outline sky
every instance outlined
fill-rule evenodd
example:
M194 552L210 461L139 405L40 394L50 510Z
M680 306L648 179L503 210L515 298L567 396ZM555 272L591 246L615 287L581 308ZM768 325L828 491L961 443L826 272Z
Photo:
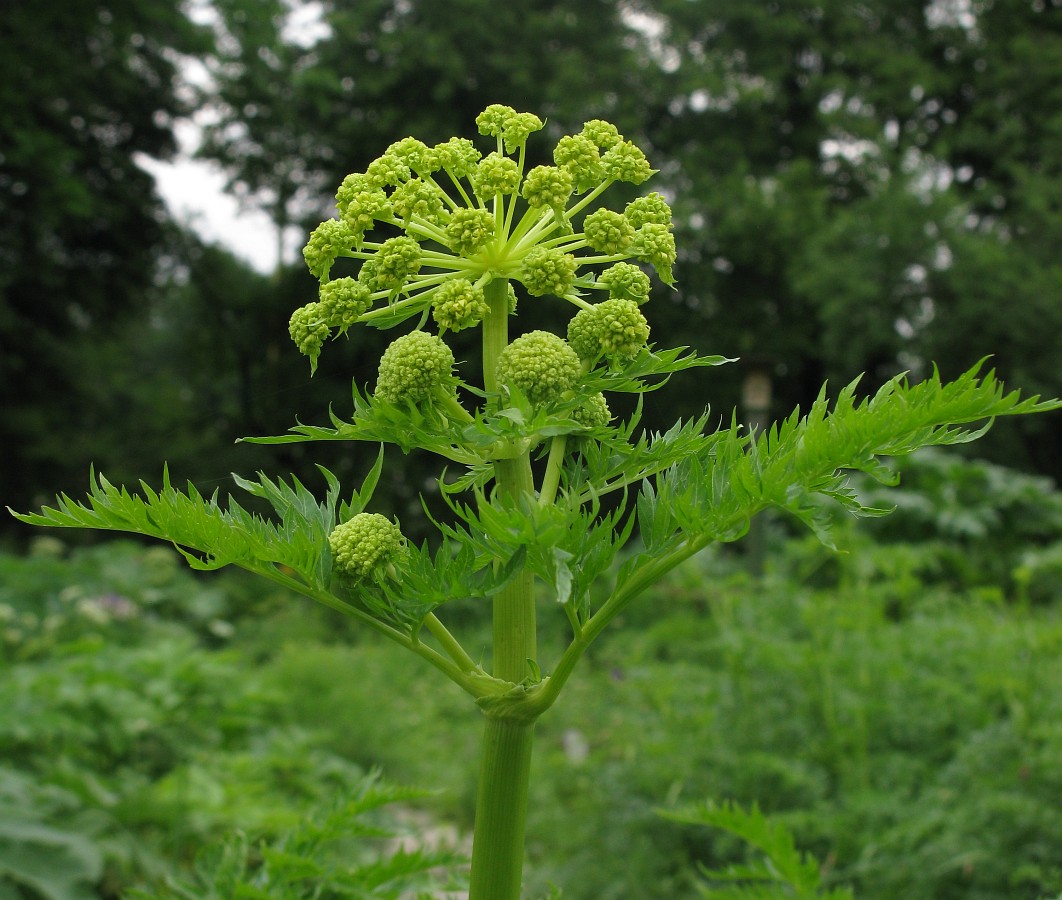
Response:
M137 163L155 177L158 190L176 220L192 229L208 242L222 244L263 273L273 272L278 260L276 229L265 214L256 210L241 209L235 198L224 193L225 176L217 165L189 157L197 139L191 125L181 138L183 152L172 162L163 162L145 157L139 159ZM288 259L292 255L288 247Z
M158 190L176 220L192 229L208 242L222 244L263 273L273 272L278 262L278 244L276 230L268 216L257 210L242 208L236 199L224 192L225 176L217 164L192 158L199 144L199 129L194 120L182 120L174 127L181 153L170 163L143 156L137 159L138 164L155 177ZM289 14L284 24L284 37L293 43L308 46L327 36L328 30L323 21L323 8L318 0L291 0ZM196 22L216 25L219 20L209 0L190 0L187 7L188 15ZM205 66L198 60L186 59L182 67L182 74L187 83L205 86L210 77ZM293 230L286 238L284 251L287 262L295 259L305 236Z

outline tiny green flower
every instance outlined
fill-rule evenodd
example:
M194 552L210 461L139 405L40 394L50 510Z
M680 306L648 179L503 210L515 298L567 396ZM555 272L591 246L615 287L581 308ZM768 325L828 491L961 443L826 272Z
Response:
M525 145L530 134L543 128L545 124L536 114L526 113L515 113L505 125L502 134L506 152L512 154Z
M469 139L454 137L445 142L436 145L434 149L437 155L441 167L456 179L467 177L473 172L482 155Z
M522 195L533 208L549 207L558 213L558 218L562 217L564 208L572 193L574 186L572 174L562 167L537 166L527 173L521 191Z
M633 251L638 258L652 265L663 282L669 286L675 284L671 269L676 260L676 246L674 236L668 226L653 223L649 223L642 226L636 233Z
M371 192L379 190L366 175L358 173L347 174L336 192L336 205L341 217L345 214L347 207L356 195L366 192Z
M494 234L494 217L488 210L463 208L455 211L445 229L450 248L460 256L471 257L480 251Z
M418 178L413 178L399 186L391 193L390 202L395 215L407 223L415 216L432 224L441 225L445 223L446 213L442 195L438 188L433 184Z
M597 279L598 283L607 285L611 297L633 300L640 305L648 300L650 288L650 277L635 265L624 262L619 262L604 270Z
M289 321L289 334L301 353L309 357L314 368L323 343L330 335L330 328L327 321L327 312L319 302L314 302L295 310L291 315Z
M303 256L310 272L321 280L327 277L335 260L341 253L347 252L353 247L356 237L348 224L334 219L328 219L321 223L312 233L303 249Z
M516 114L514 108L501 104L491 104L481 113L477 117L475 121L480 134L497 137L502 137L506 127Z
M608 178L612 180L640 184L652 176L654 172L644 154L636 145L629 141L622 141L609 149L602 157L602 165Z
M392 204L383 190L359 191L343 204L341 215L343 222L349 227L355 238L355 246L359 246L366 232L373 228L375 221L390 219L393 214Z
M610 255L624 253L630 245L635 235L635 229L622 214L603 208L589 215L584 219L583 228L587 244L596 251Z
M653 192L649 194L631 201L624 210L624 214L630 223L637 229L648 223L667 226L670 230L672 224L672 210L662 195L657 192Z
M386 291L395 292L402 288L408 278L418 272L422 262L420 245L412 238L405 235L387 240L374 255L363 264L359 277L372 291Z
M597 185L605 179L604 169L601 163L600 152L597 144L584 134L564 136L559 140L552 154L556 165L565 169L573 176L578 191L583 192Z
M580 358L592 362L603 356L610 360L620 362L633 358L645 346L650 331L647 321L634 300L612 298L576 314L568 324L568 342Z
M329 326L345 330L355 323L360 315L371 307L372 301L369 288L363 283L351 277L342 277L321 285L319 292L319 306Z
M436 151L414 137L407 137L388 146L385 155L390 156L399 161L419 176L429 175L441 168L441 162Z
M435 293L432 300L433 317L441 328L456 332L477 324L489 313L489 307L482 288L465 279L458 278L445 282Z
M478 164L475 171L470 177L475 194L482 200L489 200L499 194L514 194L520 183L519 167L515 161L494 151L483 158Z
M366 176L376 188L382 188L388 186L397 186L412 177L410 168L403 160L393 153L385 153L370 164L366 171Z
M607 151L621 142L623 139L615 125L606 121L598 119L594 119L584 123L581 135L589 139L598 147Z
M582 405L572 410L572 418L580 424L588 428L603 427L608 425L612 417L605 396L599 392L591 397Z

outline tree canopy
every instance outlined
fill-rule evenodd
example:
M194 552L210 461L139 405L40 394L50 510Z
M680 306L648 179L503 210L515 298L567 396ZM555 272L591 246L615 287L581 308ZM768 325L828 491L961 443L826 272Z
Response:
M1049 391L1055 379L1062 279L1052 251L1062 233L1060 205L1062 31L1056 1L1031 3L797 0L738 6L719 0L649 0L635 4L595 1L515 7L471 1L443 5L426 2L325 3L320 40L303 46L285 42L279 6L272 21L250 15L244 0L230 0L219 7L233 39L217 66L223 112L204 151L227 164L233 178L250 196L296 198L320 209L346 173L360 170L389 143L409 134L430 142L452 134L455 124L494 100L537 111L560 131L600 114L650 146L678 215L679 281L667 327L679 330L702 349L768 360L774 366L779 410L811 399L825 377L840 384L865 371L870 383L909 368L924 373L934 362L953 374L989 353L1003 374L1034 391ZM997 452L1020 464L1052 468L1052 454L1033 438L1055 422L1041 420ZM297 220L299 210L288 203L277 221ZM724 400L735 399L737 384L721 385ZM296 174L280 158L300 160Z
M646 149L676 215L677 289L657 289L653 339L767 365L774 376L774 415L811 403L825 378L838 387L865 371L867 388L905 369L924 375L934 363L952 377L988 354L1004 379L1031 393L1056 393L1062 323L1062 115L1062 19L1059 0L945 2L941 0L775 0L761 5L716 0L582 0L503 5L482 0L326 0L311 32L295 32L285 0L216 0L211 26L190 23L176 2L30 6L20 0L2 8L0 210L0 371L8 397L0 438L15 454L3 477L7 497L80 472L117 433L109 425L130 409L154 423L144 452L222 460L232 436L268 429L269 392L306 382L296 353L284 349L284 321L315 289L301 265L265 280L187 239L176 240L138 155L164 158L174 152L173 123L196 107L208 111L201 154L225 167L233 194L268 211L279 231L319 221L340 181L407 134L431 143L453 135L490 102L535 111L557 137L593 117L607 118ZM1060 417L1040 416L996 432L980 449L1003 461L1059 475ZM738 400L744 363L710 377L710 394L678 390L647 424L659 428L710 403L724 417ZM315 376L306 403L321 409L350 378L363 385L374 378L353 341ZM205 63L214 83L199 97L181 86L180 63L191 56ZM543 312L531 301L519 309L528 330L538 327ZM173 402L178 382L192 400Z
M72 446L97 415L85 406L83 354L111 336L115 324L141 310L155 280L158 251L164 240L164 210L150 176L136 164L139 154L165 159L175 152L174 120L189 110L193 97L180 89L178 67L181 54L203 54L210 46L209 33L189 22L176 0L147 4L124 0L51 4L15 0L0 7L0 237L0 379L5 397L0 442L14 458L0 473L0 487L6 497L24 497L29 483L45 484L70 461ZM121 350L109 362L122 366Z

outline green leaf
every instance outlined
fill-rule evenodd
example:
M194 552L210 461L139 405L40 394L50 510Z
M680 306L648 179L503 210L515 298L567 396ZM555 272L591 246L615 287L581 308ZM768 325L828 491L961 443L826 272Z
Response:
M113 485L103 475L94 475L87 503L78 503L61 494L55 507L46 507L36 514L14 514L24 523L56 527L76 527L130 532L171 541L194 569L209 570L232 564L260 572L280 565L296 572L309 585L323 589L327 582L327 535L334 524L334 507L339 486L330 478L330 491L322 505L295 479L292 486L261 476L258 482L237 478L237 484L254 495L268 500L281 519L274 523L246 510L230 497L223 508L216 493L208 499L203 497L191 483L183 493L173 488L166 471L159 492L141 481L139 495Z
M34 892L46 900L93 900L97 895L93 885L103 874L103 856L99 847L85 836L38 823L14 818L0 818L0 886L7 880Z
M710 802L673 811L659 811L664 817L680 822L720 828L740 838L752 848L763 854L763 858L741 865L731 865L719 870L700 868L708 882L724 882L724 887L701 886L703 896L715 898L761 897L766 898L794 897L804 900L827 897L841 899L851 897L851 892L844 890L823 892L820 863L809 854L802 854L796 848L793 835L784 825L765 816L755 804L748 811L729 801L720 805Z

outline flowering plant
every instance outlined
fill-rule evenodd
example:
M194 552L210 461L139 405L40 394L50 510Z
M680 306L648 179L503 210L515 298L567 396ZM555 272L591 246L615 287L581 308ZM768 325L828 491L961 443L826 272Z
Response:
M587 648L621 612L673 568L710 544L741 539L755 514L770 507L792 514L830 541L819 497L829 498L857 516L884 513L864 506L846 481L846 470L859 470L890 484L894 476L879 458L978 438L997 416L1041 412L1062 404L1009 394L980 364L949 384L935 376L917 385L897 376L861 402L852 383L831 404L823 392L803 417L796 413L757 435L734 423L708 433L708 413L656 435L638 431L641 397L681 370L730 363L730 359L649 345L650 272L670 286L676 253L670 207L660 193L648 193L615 210L603 205L608 189L620 181L639 186L655 173L642 151L609 124L595 119L556 143L552 165L526 169L526 144L544 125L537 116L493 104L477 118L478 131L492 143L485 155L468 139L454 138L431 148L410 136L392 145L362 173L349 175L337 190L337 214L314 230L303 253L319 283L318 298L291 314L290 336L314 368L325 344L356 326L407 329L384 349L372 393L355 388L350 419L333 414L330 426L300 426L260 442L360 440L428 451L448 464L438 484L454 516L433 523L440 539L416 547L403 536L400 524L369 508L383 465L383 449L359 489L344 495L334 474L322 469L328 490L320 500L297 480L235 478L238 487L270 503L276 515L268 519L169 482L133 493L95 477L87 504L60 497L55 507L17 517L30 524L134 531L173 542L195 569L241 566L352 617L420 657L467 692L486 719L471 876L471 900L506 900L519 897L533 730L536 720L554 704ZM476 662L440 617L448 601L476 598L492 606L493 644L490 663ZM540 330L509 337L516 306L550 296L572 312L564 336ZM537 594L569 621L571 642L558 659L540 661L536 640ZM473 327L481 330L481 357L458 366L446 336ZM613 418L608 395L639 394L636 412L624 422ZM595 606L590 588L607 579L607 599ZM355 265L356 274L331 277L337 265Z

